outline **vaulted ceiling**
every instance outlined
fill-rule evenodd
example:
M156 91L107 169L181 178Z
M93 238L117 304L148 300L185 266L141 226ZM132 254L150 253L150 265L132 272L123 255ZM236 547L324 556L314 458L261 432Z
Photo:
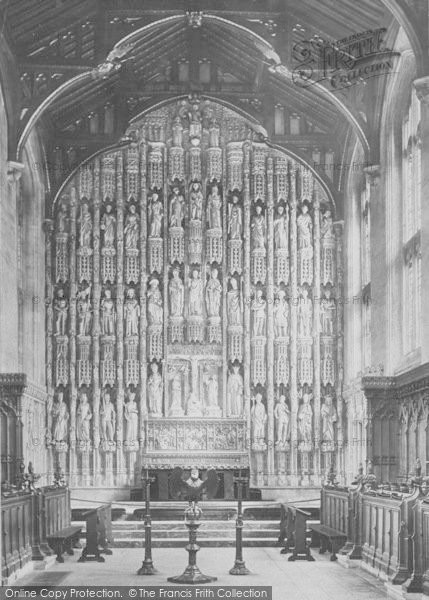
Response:
M301 0L189 0L185 2L173 0L0 0L0 9L6 37L17 62L21 99L19 129L17 137L21 136L21 149L32 126L43 128L49 156L61 151L79 161L93 152L118 140L126 129L128 121L150 105L168 97L196 91L227 100L258 118L271 135L274 106L282 105L287 118L296 115L301 118L300 136L294 136L287 131L275 141L305 152L324 145L341 155L345 141L351 130L365 143L373 126L364 109L365 101L385 84L379 77L369 90L356 88L348 96L344 91L336 94L319 85L297 86L293 74L298 64L292 48L301 42L334 41L358 33L383 27L390 31L398 26L386 5L402 0Z

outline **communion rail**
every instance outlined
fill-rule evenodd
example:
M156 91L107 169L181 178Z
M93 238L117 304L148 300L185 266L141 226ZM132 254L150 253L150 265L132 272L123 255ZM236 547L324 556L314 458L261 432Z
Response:
M47 542L47 537L52 536L57 531L70 525L70 494L68 489L64 487L55 488L48 486L31 491L17 492L3 495L1 503L2 521L2 583L7 582L15 572L24 568L31 560L40 561L53 553Z

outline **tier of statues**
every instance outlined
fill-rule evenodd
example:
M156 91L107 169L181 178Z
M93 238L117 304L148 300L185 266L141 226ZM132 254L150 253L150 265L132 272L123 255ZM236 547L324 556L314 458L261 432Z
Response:
M168 438L169 422L180 419L195 423L225 419L225 426L248 420L251 451L261 454L274 446L277 460L289 452L333 451L338 439L337 337L341 334L341 317L337 300L341 292L337 279L338 241L331 208L322 189L312 179L296 171L301 181L294 194L291 184L296 162L242 135L247 130L238 117L230 118L228 128L201 104L183 100L178 112L157 121L152 116L141 129L145 137L139 146L121 151L124 161L110 155L99 157L99 196L77 176L74 209L66 194L56 209L52 257L53 298L47 311L53 338L48 345L55 398L51 409L50 438L58 451L64 451L75 443L82 452L97 446L106 454L118 448L121 441L136 452L150 423L162 423ZM71 376L70 363L75 355L76 377ZM295 360L296 390L291 389L293 378ZM70 247L75 248L73 260L69 256Z

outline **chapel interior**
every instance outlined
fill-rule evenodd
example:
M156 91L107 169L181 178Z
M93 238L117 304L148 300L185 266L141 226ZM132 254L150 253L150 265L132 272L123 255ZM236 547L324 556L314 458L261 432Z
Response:
M147 544L142 523L149 525L147 495L152 507L152 543L167 563L173 550L184 560L187 531L174 539L165 522L182 519L186 501L175 496L173 483L180 467L183 480L209 481L215 469L218 483L212 494L202 492L201 509L218 528L217 541L200 529L202 551L233 545L235 518L244 516L244 547L253 559L253 572L270 569L256 552L266 546L286 574L287 557L278 552L294 538L292 556L303 558L294 526L307 510L307 551L323 563L323 577L357 578L369 573L374 598L429 594L429 313L422 308L429 293L429 124L429 6L421 0L127 0L0 0L0 339L2 583L18 582L45 567L48 574L67 529L82 523L88 539L91 522L88 510L102 506L97 523L108 517L113 557L120 547L138 567ZM331 560L316 553L318 541L331 551ZM304 570L315 587L318 581L310 561ZM75 559L66 555L75 577L82 577Z

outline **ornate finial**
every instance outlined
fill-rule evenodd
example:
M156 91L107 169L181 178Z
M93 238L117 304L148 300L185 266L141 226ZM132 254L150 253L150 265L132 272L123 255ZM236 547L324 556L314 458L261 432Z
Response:
M203 11L186 11L186 16L188 21L188 25L193 28L196 29L200 28L202 24L203 15Z

